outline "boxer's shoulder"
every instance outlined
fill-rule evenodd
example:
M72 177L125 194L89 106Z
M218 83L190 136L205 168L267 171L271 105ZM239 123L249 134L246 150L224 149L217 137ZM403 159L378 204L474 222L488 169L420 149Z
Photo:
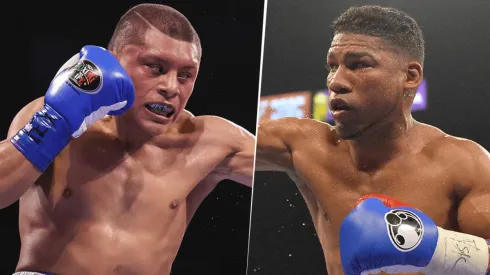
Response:
M259 124L259 128L263 129L269 133L275 133L279 136L291 140L304 140L312 138L319 138L324 139L324 135L329 136L335 135L334 128L330 124L309 118L304 118L289 117L285 118L263 122Z
M202 116L197 116L192 118L193 123L199 131L201 136L201 140L205 140L210 141L214 144L231 145L240 145L245 142L246 143L251 142L255 143L253 140L254 138L252 134L241 126L229 120L222 117L210 115L204 115Z
M459 163L461 162L475 159L488 158L488 152L478 143L472 140L448 134L436 128L432 128L426 137L427 143L424 149L426 154L439 161L447 161L450 163Z
M445 140L446 144L450 145L452 148L459 157L461 157L461 160L466 160L478 158L482 158L483 157L489 159L489 153L481 145L474 141L469 139L454 136L446 135Z
M490 173L490 154L485 148L473 140L452 136L447 136L445 139L444 157L450 160L450 170L456 172L454 173L458 183L466 186L470 186L476 181L480 181L480 179L474 178L480 176L487 177Z
M422 151L425 157L429 158L431 162L439 166L449 173L455 178L455 182L464 183L467 179L473 175L475 171L480 170L484 167L490 167L490 155L484 147L472 140L448 134L439 130L437 134L430 137L426 145Z
M201 128L206 131L215 132L224 132L236 130L243 128L235 123L225 118L217 116L209 115L205 115L201 116L197 116L190 119L193 123Z
M261 123L261 125L280 125L284 127L290 127L292 131L294 129L299 129L304 132L305 131L315 131L321 129L333 129L333 126L327 123L313 119L309 118L286 117L281 119L266 121L268 122Z
M209 132L214 136L219 135L226 139L238 141L238 140L243 138L248 139L254 136L248 131L241 126L231 121L221 117L215 116L203 116L202 119L204 119L205 130Z

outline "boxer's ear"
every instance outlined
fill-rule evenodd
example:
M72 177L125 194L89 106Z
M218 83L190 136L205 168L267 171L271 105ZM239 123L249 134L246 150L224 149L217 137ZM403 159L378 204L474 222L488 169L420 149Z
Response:
M406 75L405 90L416 90L421 83L422 83L423 77L423 70L422 66L419 62L413 61L407 63L407 70Z

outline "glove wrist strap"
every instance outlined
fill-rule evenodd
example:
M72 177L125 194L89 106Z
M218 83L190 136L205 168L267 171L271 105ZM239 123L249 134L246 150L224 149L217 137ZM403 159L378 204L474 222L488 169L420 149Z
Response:
M486 275L488 267L489 255L488 243L485 239L471 235L442 229L438 227L438 242L433 256L429 264L419 272L429 275L443 274L448 275L459 275L463 274L472 275Z
M72 138L69 129L69 127L63 117L49 106L45 105L39 112L35 113L28 123L10 140L13 145L35 166L40 170L44 172L59 153L69 142Z

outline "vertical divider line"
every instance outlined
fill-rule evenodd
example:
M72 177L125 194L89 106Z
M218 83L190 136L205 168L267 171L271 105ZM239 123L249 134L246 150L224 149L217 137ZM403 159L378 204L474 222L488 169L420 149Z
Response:
M256 155L258 135L258 128L260 116L259 117L260 111L260 101L262 82L263 64L264 50L265 38L267 15L267 8L268 0L264 0L264 4L262 32L261 51L260 61L259 78L257 104L256 128L255 133L255 147L254 158L253 171L252 186L252 190L250 206L249 229L248 239L247 254L246 274L248 274L249 265L250 249L250 242L252 223L253 205L253 201L254 195L253 197L255 186L255 173Z

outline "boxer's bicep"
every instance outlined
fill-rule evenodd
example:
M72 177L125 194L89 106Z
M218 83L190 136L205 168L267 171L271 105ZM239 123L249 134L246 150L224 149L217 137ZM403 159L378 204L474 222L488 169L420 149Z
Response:
M259 124L257 138L256 164L255 171L291 171L293 166L292 161L292 150L291 145L295 137L296 125L289 118L271 121Z
M254 169L255 149L255 137L248 132L240 128L240 134L237 134L233 140L234 144L234 152L227 157L220 165L221 169L227 171L226 178L240 183L250 187L252 186Z
M462 232L465 233L481 237L486 239L490 239L490 193L488 190L478 189L474 189L464 198L459 207L458 212L458 223Z
M469 189L461 201L458 210L458 223L462 232L473 235L485 238L486 239L490 239L490 155L486 150L478 146L474 151L474 156L469 163L468 175L470 178L471 184Z
M222 179L229 179L251 187L252 185L255 151L255 137L248 131L242 127L231 122L221 118L208 116L208 120L213 122L212 131L212 140L218 141L218 148L225 151L228 154L213 171L214 175Z

